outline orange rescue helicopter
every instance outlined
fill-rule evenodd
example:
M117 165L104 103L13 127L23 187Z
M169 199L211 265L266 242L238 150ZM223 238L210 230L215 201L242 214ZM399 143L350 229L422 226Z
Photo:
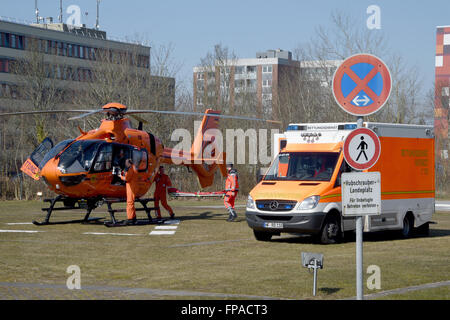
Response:
M217 129L220 117L277 122L277 121L245 117L223 115L208 108L204 114L192 112L149 110L129 110L122 104L113 102L105 105L99 110L58 110L5 113L0 116L46 113L79 112L84 114L69 119L77 119L101 112L106 114L99 128L85 132L79 128L81 135L76 138L62 141L55 145L48 137L36 148L20 169L35 180L42 179L49 188L57 194L56 198L43 200L50 203L49 207L41 209L48 212L43 222L33 221L35 225L96 221L102 218L89 218L92 211L103 204L107 204L111 220L103 223L108 226L117 226L125 224L116 220L114 213L124 211L123 209L113 209L112 204L126 201L125 185L118 176L123 168L124 159L131 158L139 173L138 188L135 200L143 206L135 211L146 211L148 220L138 219L138 224L154 223L150 213L155 209L146 205L154 199L142 198L150 188L161 164L180 164L193 170L196 174L202 189L213 184L215 171L219 168L222 175L226 176L225 153L216 153L214 147L210 146L210 158L206 159L202 157L204 151L215 139L208 129ZM203 115L203 119L194 140L190 153L165 147L159 138L148 132L141 130L144 120L134 115L140 113L157 113L191 115ZM70 209L82 209L87 211L82 220L50 222L51 213L55 210L68 210ZM139 120L139 129L132 129L130 120L124 115L131 115ZM55 207L57 202L62 202L64 207Z

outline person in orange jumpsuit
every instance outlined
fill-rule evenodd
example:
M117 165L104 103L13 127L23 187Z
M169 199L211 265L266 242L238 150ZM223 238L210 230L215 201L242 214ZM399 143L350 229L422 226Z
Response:
M171 207L167 203L166 192L167 194L167 188L172 186L169 176L164 173L164 167L160 165L159 169L159 173L156 175L154 180L156 184L154 195L154 201L157 213L157 219L161 219L161 213L159 205L160 200L162 205L169 213L172 220L175 216L175 215Z
M224 203L229 213L229 218L226 220L230 222L236 220L237 216L234 206L236 197L239 190L239 187L237 170L233 169L233 164L227 164L227 171L228 173L225 185L225 192Z
M127 159L125 162L125 170L121 174L120 178L126 182L127 207L126 209L127 211L127 223L132 224L136 222L135 196L137 192L138 186L138 177L137 170L134 165L131 159Z

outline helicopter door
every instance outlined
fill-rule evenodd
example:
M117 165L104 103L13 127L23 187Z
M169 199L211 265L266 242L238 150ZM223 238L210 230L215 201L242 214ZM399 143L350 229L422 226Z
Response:
M129 145L125 145L112 143L113 150L112 173L112 179L111 184L117 186L124 186L125 182L120 178L120 172L125 169L125 160L131 158L131 147Z
M99 151L92 170L94 172L108 172L112 171L112 145L110 144L104 144L100 149Z
M53 143L51 139L47 136L42 142L32 153L22 166L21 171L28 175L35 180L39 180L39 165L44 158L47 153L53 148Z

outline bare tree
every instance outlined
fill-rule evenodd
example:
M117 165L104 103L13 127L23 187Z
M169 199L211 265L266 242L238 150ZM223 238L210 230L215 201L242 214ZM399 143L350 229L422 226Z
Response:
M17 76L18 80L18 93L25 101L26 99L35 111L41 111L53 109L62 102L62 89L58 84L57 73L60 66L51 63L39 49L39 43L37 39L29 39L26 50L23 58L15 61L12 65L11 72ZM35 145L39 144L49 133L48 116L40 115L34 115L35 127L34 133Z
M322 26L317 27L314 36L308 45L297 50L302 53L303 58L322 65L321 69L326 67L327 61L341 61L355 54L366 53L375 55L383 59L391 70L392 84L392 89L390 98L382 110L368 117L367 120L372 121L403 123L420 123L427 120L423 118L426 114L423 110L429 110L429 105L426 104L422 90L422 85L417 68L410 66L398 55L392 52L388 45L388 39L382 31L375 31L359 27L354 18L340 12L331 14L331 25L328 29ZM349 118L337 108L335 102L329 98L331 93L331 86L320 86L322 93L313 93L317 97L327 97L326 100L333 109L331 118L345 120ZM329 84L331 84L332 73L327 75ZM318 107L316 117L323 114ZM310 99L307 99L308 103L312 103Z

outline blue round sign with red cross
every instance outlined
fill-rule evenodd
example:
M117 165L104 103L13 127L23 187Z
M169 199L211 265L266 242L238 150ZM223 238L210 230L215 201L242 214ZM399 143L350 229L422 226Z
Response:
M392 84L390 72L385 63L376 56L368 54L359 54L347 58L337 69L334 74L332 87L334 97L339 106L349 113L356 116L363 116L372 114L382 108L387 101L390 95Z

